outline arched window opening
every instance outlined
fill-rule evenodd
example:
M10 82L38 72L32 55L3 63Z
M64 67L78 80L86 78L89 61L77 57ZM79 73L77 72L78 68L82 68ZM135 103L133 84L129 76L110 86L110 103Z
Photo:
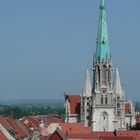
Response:
M117 103L117 108L120 108L120 103Z
M106 71L107 67L104 63L103 68L104 69L105 69Z
M105 85L106 85L107 77L107 66L105 65L103 65L102 76L102 84Z
M106 94L105 100L105 104L108 104L108 101L107 96Z
M103 104L103 94L101 97L101 104Z
M101 129L104 131L108 131L109 121L108 115L109 116L107 112L103 112L102 114L101 112L101 124L100 122L101 126Z

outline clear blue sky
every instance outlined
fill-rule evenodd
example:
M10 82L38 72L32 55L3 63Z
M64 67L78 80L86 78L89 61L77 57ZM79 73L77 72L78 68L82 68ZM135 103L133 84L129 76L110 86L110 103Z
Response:
M86 67L91 68L92 64L93 53L95 52L95 48L97 29L99 10L99 0L21 0L1 0L0 3L0 99L57 99L62 99L65 90L70 93L80 93L82 90ZM114 68L117 64L119 68L121 79L126 91L126 96L135 100L140 100L140 32L140 0L106 0L107 15L111 49ZM92 71L91 76L92 78Z

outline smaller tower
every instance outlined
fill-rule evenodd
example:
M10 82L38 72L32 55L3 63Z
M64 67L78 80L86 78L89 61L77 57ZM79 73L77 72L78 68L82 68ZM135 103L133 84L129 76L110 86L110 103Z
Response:
M125 122L125 100L124 89L123 91L122 87L119 74L118 68L116 68L115 73L114 82L113 89L114 87L114 92L116 97L117 105L117 110L118 124L118 129L123 130L124 128L124 130L126 129L125 125L126 127Z
M81 98L81 123L83 123L85 127L89 126L90 122L90 116L91 118L90 114L91 110L90 112L91 108L91 100L92 90L91 86L90 77L88 69L87 68L86 73L84 84L83 92Z
M117 97L121 99L124 99L125 101L125 97L124 92L122 88L120 77L118 68L116 68L115 71L114 84L114 92L115 92Z
M134 106L132 100L129 101L130 105L130 111L131 115L130 116L130 129L132 127L136 124L135 111Z

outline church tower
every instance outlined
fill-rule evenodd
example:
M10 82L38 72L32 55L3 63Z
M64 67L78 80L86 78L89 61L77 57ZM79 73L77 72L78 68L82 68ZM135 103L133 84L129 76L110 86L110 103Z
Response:
M93 132L94 131L106 131L123 130L130 129L136 124L134 107L132 103L132 101L126 101L125 97L125 93L122 87L118 68L114 69L112 67L112 56L111 58L109 39L107 28L106 11L105 4L105 0L101 0L100 7L98 30L96 44L96 51L93 60L93 84L91 84L89 71L87 69L86 73L83 90L81 95L66 95L65 98L65 110L66 108L65 122L70 123L75 123L80 122L86 127L92 127ZM112 71L115 70L114 72Z
M125 98L125 94L121 84L120 75L119 77L119 72L118 68L116 68L115 73L114 81L113 86L114 92L116 96L117 106L117 110L118 124L118 129L122 130L126 130L125 117L125 100L126 102Z
M98 28L97 38L96 45L96 53L93 60L93 77L92 104L92 114L91 119L93 131L114 131L115 129L119 129L117 127L117 111L116 100L116 96L113 90L112 79L112 60L110 52L109 39L107 30L106 13L105 4L104 0L101 0L100 7L99 21Z

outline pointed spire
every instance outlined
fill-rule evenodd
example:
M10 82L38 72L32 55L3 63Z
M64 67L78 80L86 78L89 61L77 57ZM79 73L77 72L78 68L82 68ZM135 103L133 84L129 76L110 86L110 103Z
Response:
M103 0L101 0L101 7L105 7L105 1Z
M124 99L124 91L122 89L120 78L118 68L116 68L114 82L114 91L118 98L119 95L120 99Z
M91 96L92 89L91 86L90 77L88 69L87 68L86 73L84 84L83 92L83 96L87 96L87 97Z
M128 101L130 105L131 114L132 113L134 112L134 108L132 100L131 99Z
M109 43L107 28L106 15L105 5L105 1L103 0L101 0L100 9L99 21L98 28L97 40L96 45L96 54L97 60L105 60L107 59L105 58L110 59L110 56Z

